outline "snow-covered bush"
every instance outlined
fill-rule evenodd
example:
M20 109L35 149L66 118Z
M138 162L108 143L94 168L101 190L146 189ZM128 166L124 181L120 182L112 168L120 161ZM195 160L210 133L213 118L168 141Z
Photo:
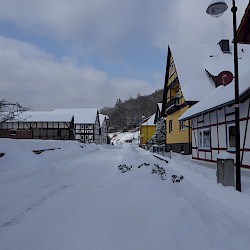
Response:
M149 143L151 145L155 144L158 145L164 145L166 141L166 123L164 118L162 118L157 122L156 126L156 130L152 137L150 138Z

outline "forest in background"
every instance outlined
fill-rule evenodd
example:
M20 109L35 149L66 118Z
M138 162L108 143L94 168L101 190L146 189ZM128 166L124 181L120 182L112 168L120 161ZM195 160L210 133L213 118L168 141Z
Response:
M163 96L163 89L157 90L153 93L149 95L142 95L138 93L136 98L131 97L127 100L123 101L119 98L117 100L114 107L105 107L99 111L109 117L108 124L109 128L109 132L115 132L122 131L124 132L130 130L139 126L144 119L143 117L147 117L155 113L157 108L157 103L162 102Z

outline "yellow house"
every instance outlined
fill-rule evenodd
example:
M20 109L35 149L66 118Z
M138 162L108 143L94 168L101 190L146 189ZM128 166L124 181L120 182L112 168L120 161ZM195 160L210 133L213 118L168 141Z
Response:
M203 63L209 50L211 49L210 46L202 46L195 45L189 46L183 45L168 45L168 51L163 98L162 111L162 116L166 117L166 141L167 147L171 149L175 152L181 152L187 154L192 154L191 123L188 121L184 123L183 121L179 122L178 119L188 108L196 103L213 90L214 86L209 80L203 67Z
M149 117L146 118L143 122L140 127L140 145L147 144L149 140L153 135L156 129L155 120L155 114L154 114Z

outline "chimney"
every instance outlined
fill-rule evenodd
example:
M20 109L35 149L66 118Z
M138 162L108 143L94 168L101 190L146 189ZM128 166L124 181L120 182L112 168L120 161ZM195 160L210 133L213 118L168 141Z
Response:
M219 44L221 49L223 53L232 53L230 51L229 44L229 40L227 39L223 39L217 44Z

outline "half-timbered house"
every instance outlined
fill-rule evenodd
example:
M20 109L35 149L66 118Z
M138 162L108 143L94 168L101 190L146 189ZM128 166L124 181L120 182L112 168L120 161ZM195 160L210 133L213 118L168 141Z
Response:
M76 109L56 109L53 111L57 114L73 114L74 118L74 132L75 140L78 140L84 143L94 143L99 144L100 142L100 128L99 113L97 109L95 108L78 108Z
M73 133L73 129L74 119L72 114L55 114L52 112L32 112L25 112L20 115L17 119L1 123L0 126L0 138L27 139L41 139L64 140L73 140L74 138Z
M100 144L107 144L108 142L108 131L107 116L102 114L99 114L100 128L100 140L99 138Z
M223 57L214 55L210 57L205 66L209 79L215 83L215 88L212 92L199 102L189 109L180 117L180 121L190 120L192 125L192 155L193 159L208 162L216 162L219 153L225 151L235 154L235 145L236 141L235 126L235 117L234 98L235 98L233 74L233 54L229 51L228 53L223 55ZM239 45L239 82L240 104L240 140L241 162L242 167L250 168L250 83L250 73L249 69L250 61L250 45Z
M203 67L204 61L209 55L209 53L215 49L211 46L201 45L169 45L168 50L166 67L165 80L162 109L162 117L166 117L166 143L167 147L175 152L182 152L186 154L191 154L191 145L192 141L190 124L184 124L183 122L179 122L179 117L191 106L196 103L213 90L214 86L209 80Z

